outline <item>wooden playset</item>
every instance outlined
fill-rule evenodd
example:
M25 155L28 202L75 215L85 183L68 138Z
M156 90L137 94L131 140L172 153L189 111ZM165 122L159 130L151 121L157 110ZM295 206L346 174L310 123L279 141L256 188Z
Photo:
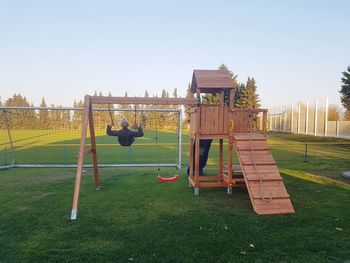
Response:
M86 96L82 124L82 133L78 157L71 219L76 219L84 158L87 154L92 154L93 167L96 189L100 190L100 186L92 108L92 104L126 104L159 105L190 105L190 138L189 185L194 188L194 194L198 196L200 188L217 187L227 188L228 195L232 193L232 188L245 186L247 188L254 211L258 214L277 214L294 213L293 207L266 140L266 129L267 109L248 109L234 108L234 98L235 88L229 72L221 70L194 70L193 75L191 89L196 98L139 98ZM213 140L219 140L219 167L217 175L200 175L206 160L202 161L203 150L208 154L210 143L204 143ZM200 97L202 93L218 94L221 104L201 104ZM262 127L263 133L253 133L253 119L262 112ZM85 149L88 126L90 131L91 149ZM233 147L241 165L233 165ZM224 140L226 140L228 147L226 164L224 162ZM207 149L200 149L202 144Z

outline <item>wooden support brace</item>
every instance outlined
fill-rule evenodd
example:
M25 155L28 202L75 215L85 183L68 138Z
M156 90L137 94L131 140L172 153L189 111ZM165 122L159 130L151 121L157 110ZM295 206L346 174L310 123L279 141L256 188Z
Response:
M98 169L97 157L96 146L96 141L94 128L93 117L92 106L90 102L89 109L89 119L90 137L91 144L92 156L93 165L95 184L96 190L100 190L100 185Z
M133 97L112 97L94 96L90 96L90 101L91 103L102 104L132 104L153 105L196 105L197 103L197 99L193 98L155 98Z
M82 121L82 132L79 151L78 158L78 163L76 173L75 187L74 188L73 202L71 214L71 220L75 220L77 216L78 205L80 190L81 181L84 156L86 139L87 135L87 131L89 112L91 110L89 96L85 97L85 102Z

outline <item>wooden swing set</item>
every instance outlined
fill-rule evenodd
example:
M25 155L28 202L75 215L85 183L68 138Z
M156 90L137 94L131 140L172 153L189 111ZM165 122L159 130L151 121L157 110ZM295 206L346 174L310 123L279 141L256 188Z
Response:
M75 184L74 190L73 203L71 215L72 220L76 219L78 206L81 182L84 158L88 155L92 154L93 170L96 190L100 190L100 183L96 147L96 141L92 108L92 104L111 104L128 105L132 104L139 105L193 105L197 104L197 100L189 98L149 98L137 97L133 98L123 97L114 97L92 96L86 95L84 101L84 107L82 119L82 131L79 150ZM86 141L88 128L89 126L91 147L86 150ZM165 182L174 180L174 178L164 178L158 175L158 180Z
M250 109L234 108L234 99L235 87L228 71L218 70L194 70L192 79L191 90L194 98L141 98L85 96L85 100L82 124L82 133L78 157L71 219L76 219L77 213L84 156L92 154L93 167L96 190L100 189L95 136L92 109L92 104L179 105L190 105L190 121L189 184L194 190L194 195L199 195L199 189L216 187L227 188L227 193L232 195L232 187L246 187L254 210L257 214L279 214L294 213L294 209L266 140L266 132L267 110L263 109ZM219 140L219 167L217 175L200 176L201 166L200 160L201 156L201 150L200 146L201 140L214 140ZM220 104L201 104L201 93L217 94ZM260 112L262 116L262 133L253 132L252 124ZM85 149L88 125L90 130L91 144L91 149ZM224 156L223 152L224 140L226 140L228 147L226 164L224 164ZM233 149L234 147L240 165L233 165ZM172 178L161 178L164 183Z

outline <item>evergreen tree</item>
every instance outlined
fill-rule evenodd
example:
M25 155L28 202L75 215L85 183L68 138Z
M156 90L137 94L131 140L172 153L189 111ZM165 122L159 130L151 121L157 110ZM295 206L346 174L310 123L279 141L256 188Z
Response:
M73 129L79 129L81 128L82 120L83 110L75 110L72 117L72 125ZM81 99L78 103L75 100L73 106L75 108L82 108L84 107L84 103Z
M190 105L185 105L184 108L185 108L184 113L185 111L185 118L184 123L185 125L189 125L190 121L190 109L191 109ZM194 96L191 90L191 85L189 82L186 93L186 98L194 98Z
M115 120L113 115L114 122L116 127L114 128L119 129L120 127L120 122L123 118L127 120L128 120L130 128L131 127L134 125L134 117L133 119L134 113L130 111L124 111L126 112L122 112L116 116L116 118ZM128 104L122 104L121 107L123 109L132 109L132 105ZM126 91L124 95L124 97L128 98L128 92Z
M62 127L62 111L60 108L63 106L56 106L58 109L54 110L52 110L49 112L49 116L50 122L51 123L50 128L55 129L61 129ZM51 107L56 107L52 103Z
M177 88L174 88L173 95L174 98L178 98Z
M148 127L148 121L150 117L150 113L148 112L141 112L141 118L140 116L141 120L140 120L141 122L143 127L146 128ZM149 98L149 93L146 89L144 95L145 98ZM145 105L145 108L152 108L152 105Z
M63 122L62 128L65 129L71 129L71 112L68 110L63 110L62 113L62 124Z
M35 112L31 110L11 110L10 114L8 114L8 122L10 127L16 129L23 129L32 128L34 123L36 119ZM19 94L15 94L5 102L5 106L18 106L29 107L30 105L25 97L23 97Z
M49 128L50 127L49 114L48 110L39 110L38 117L38 128L40 129L44 129L44 130ZM44 97L43 96L41 102L40 107L47 107Z
M341 94L341 102L344 107L348 110L350 110L350 66L348 66L346 71L342 72L343 76L341 79L342 84L340 92Z
M234 100L235 104L235 107L240 107L239 103L238 103L240 100L245 89L245 85L244 83L240 83L237 87L235 92L235 96Z
M260 103L259 96L257 93L257 87L254 78L252 78L248 77L248 79L246 85L241 94L241 98L237 101L237 106L241 108L250 108L250 109L254 108L258 108L260 107Z

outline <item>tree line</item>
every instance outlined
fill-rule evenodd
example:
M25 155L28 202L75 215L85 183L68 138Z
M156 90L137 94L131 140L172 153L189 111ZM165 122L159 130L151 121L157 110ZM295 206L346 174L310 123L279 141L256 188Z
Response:
M143 127L153 129L159 128L175 129L178 124L178 117L176 112L163 112L158 110L167 109L177 109L179 106L165 105L115 105L93 104L92 108L110 108L110 110L96 111L93 112L94 118L94 125L96 129L105 129L107 124L114 123L115 129L119 129L119 124L122 119L127 119L131 127L136 128L135 126L142 124ZM12 129L37 129L41 130L60 129L81 129L83 110L66 110L60 105L55 105L51 104L50 107L55 107L55 110L40 109L38 110L23 110L15 109L0 111L0 128L10 127ZM2 103L0 99L0 105L11 107L11 106L34 107L28 101L26 97L19 94L15 94ZM84 108L84 102L81 100L73 102L73 108ZM162 91L161 98L169 98L169 92L164 89ZM46 107L48 106L43 96L39 107ZM115 107L123 109L128 109L131 111L113 111ZM176 98L178 98L176 87L171 95ZM93 96L103 96L102 92L95 92ZM143 97L150 97L149 93L146 89ZM125 92L124 96L128 98L128 93ZM151 111L143 111L143 109L151 109ZM107 96L112 96L110 92ZM152 97L158 97L157 94Z

